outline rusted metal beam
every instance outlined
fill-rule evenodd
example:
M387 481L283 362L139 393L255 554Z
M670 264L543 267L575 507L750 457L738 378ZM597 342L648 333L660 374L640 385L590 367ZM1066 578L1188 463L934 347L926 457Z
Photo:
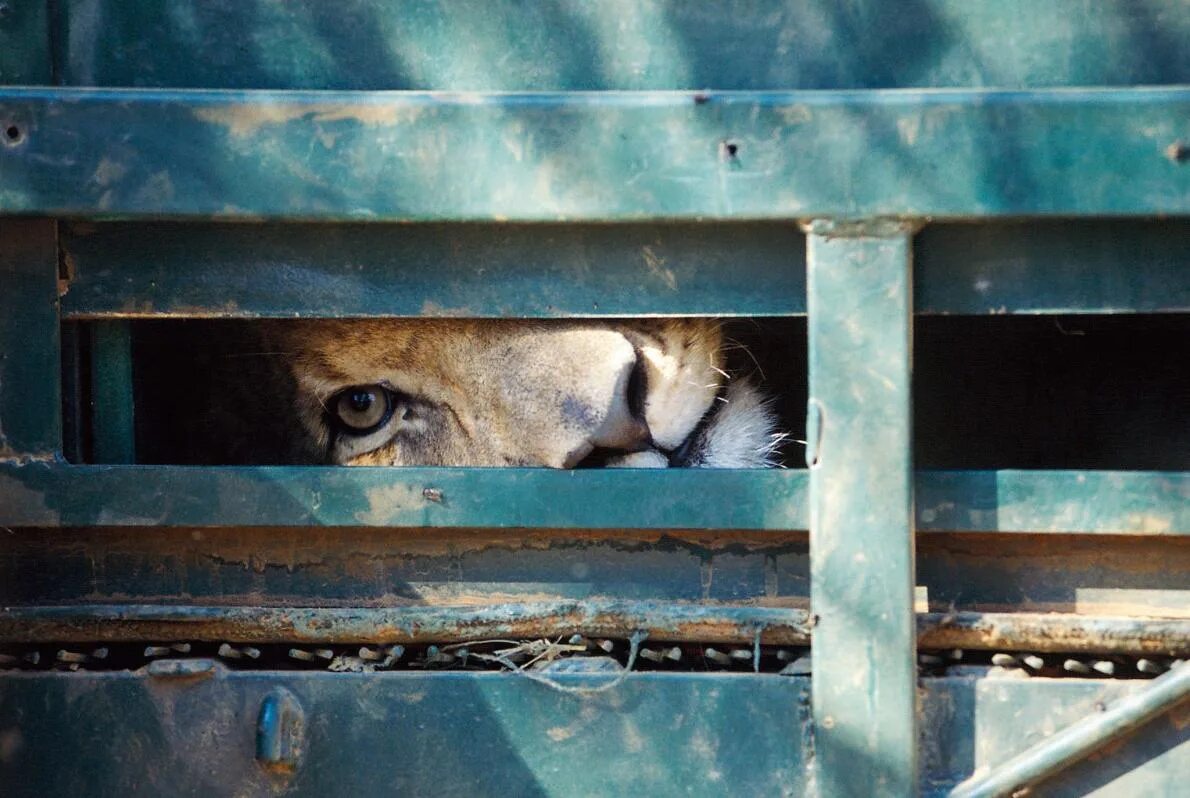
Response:
M809 645L812 623L808 613L800 609L711 604L601 600L584 600L468 606L435 606L323 608L108 605L43 606L11 608L0 616L0 642L25 644L41 642L228 641L247 643L402 643L462 642L492 638L538 638L578 633L619 639L641 630L657 641L754 644L757 634L765 645ZM1017 613L918 614L918 647L931 649L1012 650L1072 653L1190 655L1190 620Z
M1117 741L1154 717L1171 709L1190 698L1190 664L1183 663L1153 681L1149 687L1138 694L1127 696L1109 707L1066 728L988 772L958 785L950 793L950 798L992 798L1015 795L1021 790L1080 761L1106 745Z
M917 616L918 647L931 649L1022 650L1044 653L1141 653L1180 656L1190 653L1190 619L1120 617L1049 613L962 613L924 613Z

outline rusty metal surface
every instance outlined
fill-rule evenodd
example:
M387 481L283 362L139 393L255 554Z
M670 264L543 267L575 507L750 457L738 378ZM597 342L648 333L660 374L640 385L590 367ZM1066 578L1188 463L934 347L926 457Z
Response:
M84 795L413 794L448 796L652 795L808 795L808 678L745 674L635 673L603 693L575 694L512 674L453 672L332 673L229 670L209 659L188 670L163 666L188 660L166 660L136 672L0 674L0 777L7 796ZM952 676L922 679L919 694L923 723L921 796L938 798L960 781L1036 746L1059 729L1109 704L1136 695L1151 683L1103 680ZM1190 724L1185 710L1159 717L1110 748L1110 755L1091 758L1043 785L1046 796L1177 795L1190 762ZM277 741L292 754L290 768L273 768L267 747L264 767L260 762L260 712L283 689L305 714L304 733L285 723L265 727L265 742ZM560 688L601 687L614 677L607 675L551 675Z
M389 607L416 605L473 605L619 597L647 601L750 603L774 607L809 608L808 545L806 533L717 530L617 531L341 528L205 529L145 528L19 529L0 536L0 605L191 603L207 605ZM1190 539L1160 537L949 534L919 535L916 602L918 611L1051 612L1114 616L1190 618Z
M1155 717L1175 710L1190 698L1190 666L1183 663L1157 679L1143 690L1125 697L1052 735L1041 744L957 786L950 794L951 798L995 798L1014 795L1078 763L1106 746L1119 743L1120 739Z
M658 641L806 646L810 641L816 621L805 609L722 604L613 600L585 600L463 606L380 608L308 608L133 605L84 605L11 608L0 617L0 643L33 643L38 642L233 641L241 643L408 643L460 642L498 638L549 638L579 634L594 637L628 638L639 631ZM917 643L920 648L1119 654L1190 655L1190 619L1132 618L1058 614L961 612L917 614Z

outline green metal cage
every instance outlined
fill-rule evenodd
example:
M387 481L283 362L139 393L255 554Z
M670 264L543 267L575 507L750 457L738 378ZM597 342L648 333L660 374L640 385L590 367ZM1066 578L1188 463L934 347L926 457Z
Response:
M1184 464L1190 396L1158 435L1172 468L914 470L914 320L945 316L1183 318L1190 312L1190 9L1187 1L721 0L377 2L6 0L0 8L0 790L4 795L324 794L332 790L454 795L1017 795L1179 795L1190 763L1190 473ZM135 326L148 321L336 317L615 317L636 315L804 318L807 332L806 467L763 471L582 471L157 465L137 462ZM429 665L483 639L568 640L614 647L631 665L673 650L697 666L540 674L434 669L339 673L309 665L358 648L378 657L416 646ZM1172 324L1170 363L1185 363L1190 335Z

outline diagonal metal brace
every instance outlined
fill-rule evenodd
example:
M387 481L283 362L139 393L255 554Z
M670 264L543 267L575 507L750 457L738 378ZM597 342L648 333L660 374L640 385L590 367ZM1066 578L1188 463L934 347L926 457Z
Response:
M1190 663L1182 662L1155 680L1144 690L1114 703L1103 711L1075 723L1050 737L1042 743L1001 764L988 773L959 784L949 794L949 798L992 798L1012 795L1023 788L1034 784L1080 761L1099 748L1128 734L1154 717L1172 709L1180 703L1190 698Z

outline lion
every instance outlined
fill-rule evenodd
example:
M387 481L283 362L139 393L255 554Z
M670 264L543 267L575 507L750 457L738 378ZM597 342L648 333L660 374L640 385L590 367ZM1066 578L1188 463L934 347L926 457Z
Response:
M762 468L776 466L782 438L771 402L750 377L730 378L725 366L727 345L719 323L704 318L611 320L377 319L268 321L258 325L260 357L231 369L232 389L219 391L225 406L211 411L215 415L238 414L241 426L229 436L222 461L390 466L647 467ZM263 377L256 365L272 372Z

